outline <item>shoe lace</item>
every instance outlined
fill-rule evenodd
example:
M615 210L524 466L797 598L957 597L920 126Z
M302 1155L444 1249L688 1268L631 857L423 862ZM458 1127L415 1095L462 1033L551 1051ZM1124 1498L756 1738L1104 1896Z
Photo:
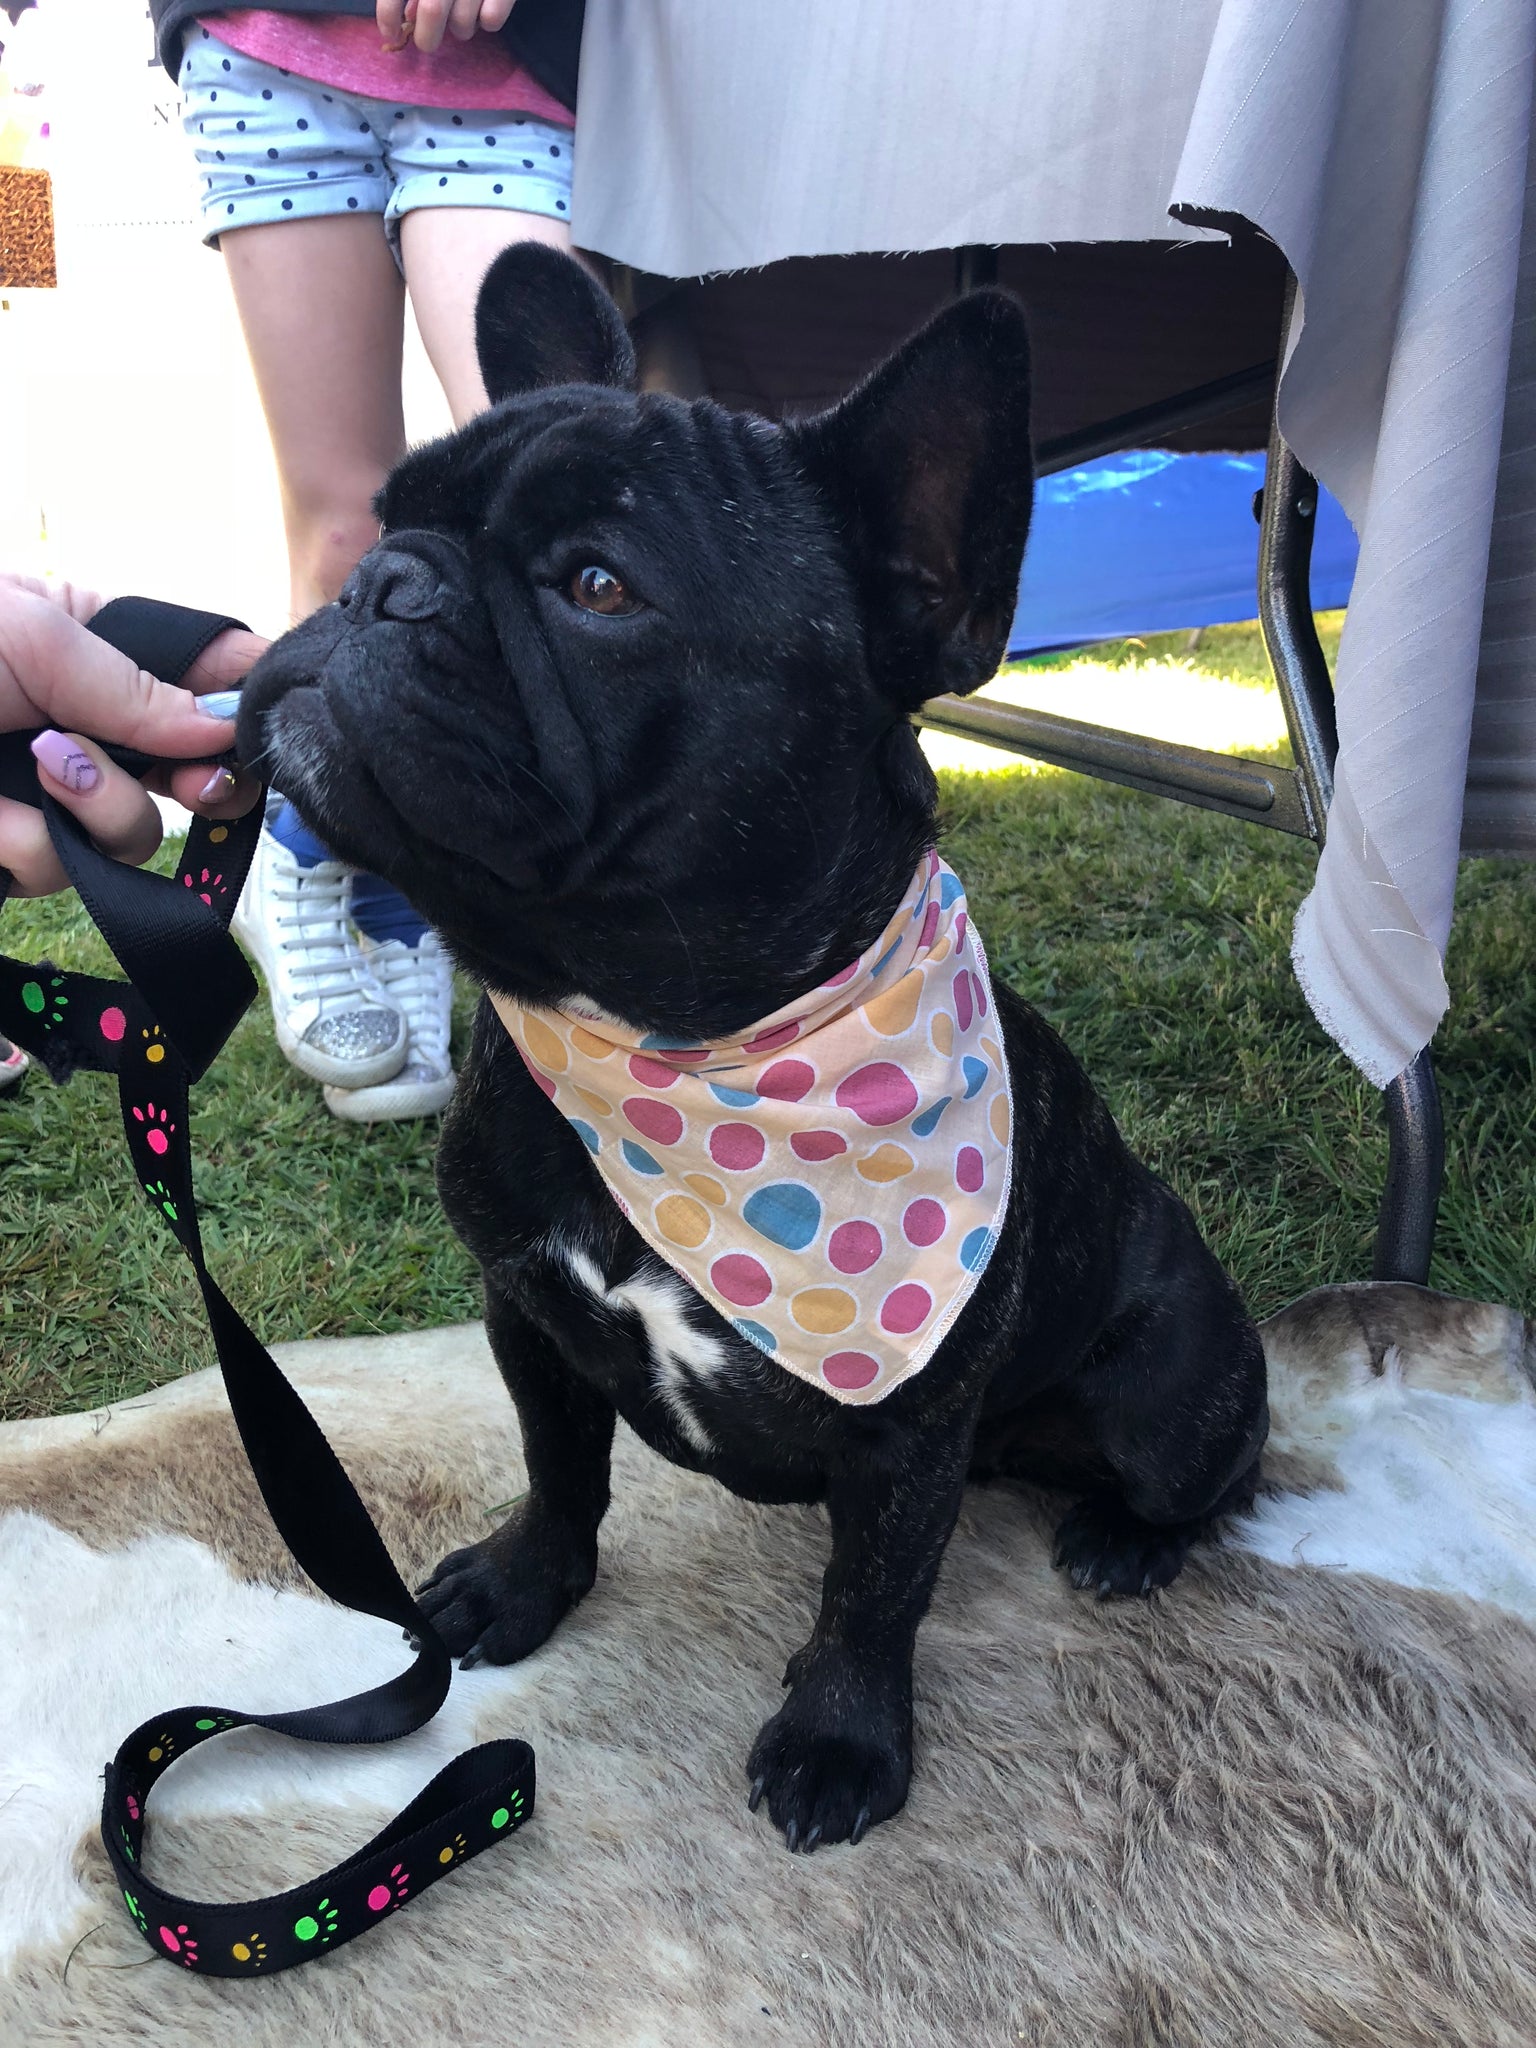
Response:
M276 906L272 922L279 929L287 973L324 1011L329 1003L351 1002L374 995L369 970L348 920L350 873L337 863L321 862L307 868L281 868L269 878L268 890Z
M434 933L426 933L414 948L399 941L371 949L366 956L368 968L406 1015L410 1036L410 1061L422 1058L438 1069L448 1065L452 984L450 963Z

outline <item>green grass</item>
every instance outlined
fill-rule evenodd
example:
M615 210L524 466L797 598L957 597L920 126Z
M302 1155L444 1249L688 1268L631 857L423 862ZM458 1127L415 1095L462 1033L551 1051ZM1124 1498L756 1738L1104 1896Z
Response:
M1385 1149L1378 1099L1311 1021L1288 966L1290 923L1314 869L1311 848L1276 834L1065 775L1024 770L942 778L948 854L965 876L995 971L1042 1008L1088 1066L1136 1148L1184 1194L1260 1315L1320 1282L1367 1275ZM431 1178L432 1125L341 1126L280 1058L264 1006L248 1016L195 1098L198 1181L212 1266L264 1340L386 1331L465 1318L479 1312L475 1273L438 1212ZM18 1099L0 1097L0 1416L43 1414L117 1400L211 1360L210 1345L185 1264L132 1185L109 1080L85 1074L61 1092L35 1071ZM1536 874L1515 864L1481 861L1464 868L1449 974L1454 1006L1435 1046L1448 1123L1448 1173L1433 1280L1445 1288L1536 1307L1536 976ZM8 952L108 972L105 954L72 897L7 909L0 938ZM1200 670L1262 681L1252 627L1211 631L1197 655ZM1182 658L1183 635L1103 652L1110 665Z

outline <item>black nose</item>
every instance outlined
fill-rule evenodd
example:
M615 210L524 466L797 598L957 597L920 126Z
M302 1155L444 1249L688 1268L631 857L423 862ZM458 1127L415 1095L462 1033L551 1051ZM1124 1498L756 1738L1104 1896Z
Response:
M355 620L374 618L407 621L431 619L442 610L448 591L438 568L418 554L380 546L370 551L352 572L337 601Z

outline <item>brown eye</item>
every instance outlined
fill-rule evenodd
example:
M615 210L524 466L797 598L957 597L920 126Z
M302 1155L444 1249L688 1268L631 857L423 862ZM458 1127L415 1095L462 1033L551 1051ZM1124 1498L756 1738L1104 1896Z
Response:
M608 616L627 615L641 608L621 580L607 569L596 565L589 565L578 571L571 579L570 593L575 603L586 610Z

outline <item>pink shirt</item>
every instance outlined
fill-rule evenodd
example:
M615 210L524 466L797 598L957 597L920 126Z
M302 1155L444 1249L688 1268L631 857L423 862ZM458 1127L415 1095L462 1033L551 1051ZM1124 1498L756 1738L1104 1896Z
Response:
M467 43L447 36L438 52L426 55L410 44L396 53L385 49L373 19L339 15L296 16L250 7L203 17L202 26L233 50L308 79L403 107L434 107L521 112L568 127L574 116L517 64L496 36L479 32Z

